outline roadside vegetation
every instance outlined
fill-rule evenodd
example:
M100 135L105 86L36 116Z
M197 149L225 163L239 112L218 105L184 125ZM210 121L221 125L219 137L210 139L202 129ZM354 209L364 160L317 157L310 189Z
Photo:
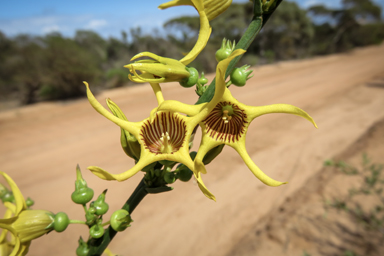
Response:
M165 34L155 31L149 35L144 33L138 28L122 31L120 38L104 38L92 31L77 31L73 38L67 38L58 33L48 34L44 36L20 35L10 38L0 32L0 100L15 99L22 105L31 104L39 101L71 99L85 96L85 88L81 82L85 80L101 89L118 87L129 84L127 77L128 71L124 67L135 53L145 51L172 58L182 58L182 53L190 50L196 41L199 29L199 17L181 17L170 20L164 24ZM384 25L381 14L381 9L370 0L343 0L342 9L330 9L322 5L313 6L306 10L299 7L295 2L283 1L242 60L240 64L260 65L282 60L299 59L315 56L349 51L354 48L381 43L384 38ZM252 3L241 4L233 3L227 11L212 22L212 37L204 51L191 65L206 72L213 72L216 64L214 53L220 46L223 38L238 41L252 17Z

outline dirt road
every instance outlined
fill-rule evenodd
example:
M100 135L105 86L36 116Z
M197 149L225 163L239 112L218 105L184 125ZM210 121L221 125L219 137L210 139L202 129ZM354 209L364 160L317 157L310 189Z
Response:
M235 151L227 147L219 157L207 167L208 174L203 175L204 182L217 198L216 203L205 198L193 181L186 183L176 182L172 192L147 196L132 215L134 222L131 228L117 236L109 248L118 255L200 255L230 255L248 232L253 232L256 225L304 186L312 186L313 177L320 171L324 160L333 157L347 148L377 121L384 118L384 45L356 50L350 53L316 58L308 60L286 62L255 68L254 76L244 88L231 88L234 96L243 103L254 106L281 103L291 104L306 110L315 120L320 129L315 129L307 120L292 115L274 114L263 116L254 120L247 134L247 149L254 162L269 176L289 183L278 188L267 187L254 177ZM89 185L98 194L108 187L107 199L111 213L120 207L142 177L140 173L129 180L121 183L103 181L92 175L85 167L92 165L99 166L113 173L120 173L130 168L134 164L119 147L120 129L94 111L86 99L67 103L46 103L0 112L0 169L10 174L20 187L24 195L33 198L36 203L33 209L46 209L54 212L65 211L73 219L83 219L82 208L72 203L70 197L74 188L75 166L79 164ZM138 121L147 117L151 109L157 105L149 85L104 91L96 97L101 101L108 97L115 101L132 121ZM53 232L33 242L28 255L74 255L79 234L87 238L87 229L81 226L72 225L64 233L58 234ZM163 90L166 99L176 99L188 103L194 103L193 88L185 89L175 84L165 84ZM195 144L199 144L199 136L195 136ZM248 255L246 250L236 255Z

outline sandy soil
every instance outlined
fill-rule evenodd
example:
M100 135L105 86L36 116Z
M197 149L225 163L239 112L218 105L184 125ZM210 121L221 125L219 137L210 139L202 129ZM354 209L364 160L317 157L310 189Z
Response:
M217 198L216 203L205 198L193 181L186 183L176 182L172 192L147 196L132 215L134 222L131 228L117 236L110 247L116 254L126 255L301 255L303 251L316 252L319 245L315 241L304 243L298 235L290 237L289 243L282 238L298 222L305 211L298 211L310 203L317 204L323 189L307 189L317 187L326 188L331 178L323 179L315 178L325 171L322 167L323 160L340 155L348 149L376 123L384 118L384 45L356 50L350 53L317 58L308 60L286 62L255 68L255 75L244 88L232 88L233 95L240 101L249 105L264 105L278 103L292 104L306 110L317 122L319 129L315 129L309 122L296 116L277 114L260 117L253 122L247 134L247 149L254 162L266 173L276 179L289 181L289 184L277 188L267 187L255 178L234 150L228 148L211 164L207 166L208 174L203 176L204 181ZM97 194L108 188L107 200L110 205L110 212L119 208L142 178L141 173L123 183L102 181L86 170L88 165L97 165L111 172L120 173L130 168L134 164L121 150L119 142L120 129L95 112L85 99L70 102L46 103L0 112L0 169L10 174L20 187L24 195L33 198L36 203L33 209L46 209L54 212L65 211L73 219L83 219L82 208L72 203L70 197L74 187L76 163L82 167L84 177ZM151 109L157 104L149 86L136 86L105 91L96 97L101 101L108 97L114 100L123 110L130 121L138 121L147 117ZM86 227L72 225L62 234L52 233L33 242L28 255L74 255L79 234L87 238ZM178 99L187 103L194 103L193 89L185 89L175 84L163 85L165 99ZM384 162L383 134L372 139L378 144L369 150L374 156L374 160ZM345 157L360 156L360 150ZM281 207L294 210L281 211ZM316 210L310 217L320 213ZM196 135L196 145L200 141Z

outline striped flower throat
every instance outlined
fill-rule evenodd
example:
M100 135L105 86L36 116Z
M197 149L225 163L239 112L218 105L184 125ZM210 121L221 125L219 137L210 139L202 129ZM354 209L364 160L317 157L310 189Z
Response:
M223 101L225 102L219 102L208 116L204 121L206 127L206 131L209 136L215 140L224 141L229 143L238 141L241 136L245 131L246 119L246 115L243 110L236 105L229 102Z
M166 112L162 112L157 114L152 123L148 119L144 124L140 134L141 135L141 139L144 143L145 148L151 152L156 154L172 154L180 149L183 144L186 134L186 126L185 122L174 113Z

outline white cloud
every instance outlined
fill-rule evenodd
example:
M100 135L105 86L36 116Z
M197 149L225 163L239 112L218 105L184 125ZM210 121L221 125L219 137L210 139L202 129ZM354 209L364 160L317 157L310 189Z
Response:
M52 25L44 27L43 27L41 31L45 34L53 32L60 32L60 27L57 25Z
M89 21L87 25L85 27L89 29L98 29L107 25L107 21L103 19L95 19L90 21Z

